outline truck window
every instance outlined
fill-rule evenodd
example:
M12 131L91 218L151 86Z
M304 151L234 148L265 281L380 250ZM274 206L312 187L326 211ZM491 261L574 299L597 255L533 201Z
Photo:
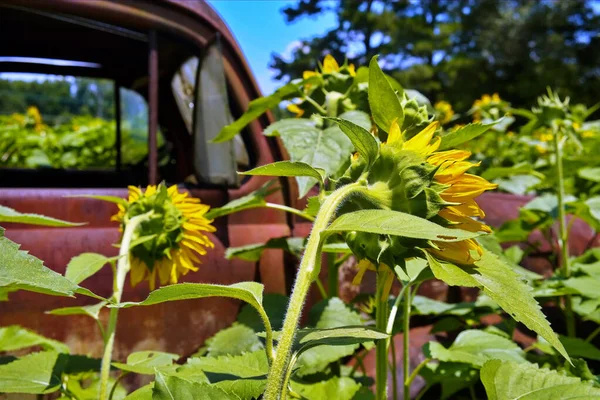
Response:
M60 186L79 186L64 172L73 171L73 179L80 178L85 171L104 173L103 185L118 186L142 183L147 173L144 164L148 154L148 109L145 99L136 92L120 87L121 109L121 152L118 160L115 82L105 79L25 73L0 73L0 169L0 186L7 186L6 177L12 174L24 173L33 187L46 185L42 182L36 182L36 177L45 182L54 173ZM167 144L160 133L158 139L159 149ZM33 170L41 171L37 176ZM121 173L129 171L133 174Z
M196 57L191 57L183 63L172 79L171 87L179 110L187 128L187 132L191 135L193 134L193 119L195 102L196 88L196 79L198 71L199 59ZM248 168L250 163L248 153L244 143L240 136L235 136L233 147L238 168L243 170ZM231 110L226 110L229 115Z

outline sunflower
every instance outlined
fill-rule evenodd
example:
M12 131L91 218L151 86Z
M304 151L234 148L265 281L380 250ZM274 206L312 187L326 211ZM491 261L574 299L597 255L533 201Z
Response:
M354 64L348 64L350 65L340 67L334 57L329 54L324 58L321 70L321 73L314 71L303 71L303 79L307 79L314 76L337 73L338 72L346 71L350 76L355 77L356 73Z
M401 145L403 150L410 150L426 157L427 163L437 167L434 177L434 181L446 187L440 193L440 198L450 204L438 212L438 216L442 218L450 228L455 228L475 232L482 232L491 233L491 228L473 218L485 218L484 212L475 201L477 197L487 190L495 189L497 186L478 176L466 173L469 169L480 165L480 163L472 163L466 160L471 156L471 152L463 150L452 150L436 152L441 143L441 139L434 136L438 123L434 122L418 134ZM427 250L439 258L462 264L473 264L484 253L481 247L473 238L458 242L433 242L437 248L431 248ZM395 121L391 126L388 144L394 144L402 141L402 136L398 125Z
M216 230L204 216L210 207L201 203L200 199L190 197L187 192L180 192L175 184L168 188L163 183L159 185L149 185L143 194L139 187L129 186L129 195L126 205L118 205L120 211L110 219L119 222L121 232L131 217L153 211L151 218L140 225L137 234L138 244L130 250L131 283L135 287L141 281L148 280L150 289L154 291L157 276L161 285L177 283L180 276L198 270L197 264L201 263L199 256L206 255L206 249L215 247L204 232L212 232Z
M455 113L450 103L443 101L439 101L434 104L434 108L438 116L438 119L442 125L444 125L451 121Z

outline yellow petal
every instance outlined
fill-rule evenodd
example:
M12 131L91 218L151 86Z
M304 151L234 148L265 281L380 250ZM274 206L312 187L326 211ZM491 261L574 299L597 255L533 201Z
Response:
M319 73L314 71L304 71L303 74L303 79L308 79L314 76L319 75Z
M347 68L347 70L350 76L354 77L356 74L355 68L354 64L349 64Z
M329 74L334 72L338 72L340 68L337 62L334 57L329 54L324 58L322 72L325 74Z
M472 163L464 161L452 162L454 161L447 161L441 165L435 174L435 178L438 182L445 183L452 180L457 178L465 173L469 169L473 167L479 166L482 162L476 163Z
M483 193L484 191L494 189L499 185L493 184L478 176L470 174L464 174L456 179L446 182L446 184L450 184L451 186L443 191L440 195L444 200L451 202L462 202L476 197Z
M360 285L366 271L370 269L375 271L376 270L372 263L368 260L366 259L362 259L364 260L360 260L356 267L358 269L358 273L357 274L354 278L352 282L353 285Z
M475 220L468 216L463 215L452 207L448 207L440 211L438 215L453 223L452 228L463 229L472 232L482 232L491 233L492 231L490 227L483 223Z
M440 141L437 142L437 146L434 145L435 149L431 150L434 147L430 147L430 143L437 128L438 128L439 122L433 122L428 126L412 138L403 144L403 149L407 150L411 150L417 152L421 154L428 154L434 151L439 147Z
M293 103L291 103L286 106L287 110L294 114L295 114L296 118L300 118L304 113L304 110L302 109L297 105Z
M388 138L386 144L389 145L393 145L397 144L402 143L403 139L401 131L396 119L395 118L390 127Z
M463 150L451 150L435 153L428 157L427 162L430 164L437 166L447 161L463 161L471 156L471 152Z
M459 264L470 265L478 261L483 252L483 251L479 244L472 239L468 239L460 242L435 242L439 249L435 249L431 248L426 250L438 258Z

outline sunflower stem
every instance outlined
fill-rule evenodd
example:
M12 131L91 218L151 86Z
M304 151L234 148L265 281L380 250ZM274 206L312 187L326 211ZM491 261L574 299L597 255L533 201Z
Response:
M376 345L376 400L387 400L387 377L388 355L388 339L379 339ZM387 267L381 266L377 270L376 293L376 328L382 332L386 330L388 319L388 300L384 293L385 289L385 284L388 278L389 271Z
M316 219L315 218L308 214L292 207L289 207L284 205L273 203L268 202L264 204L266 208L268 208L275 209L291 213L310 221L314 221Z
M318 212L300 264L285 319L280 339L276 349L276 354L269 373L266 390L264 396L264 400L281 400L283 392L288 389L284 384L286 374L288 370L296 331L308 291L314 279L318 276L321 258L321 241L320 232L327 228L339 205L351 194L364 188L357 183L353 183L339 188L328 196Z
M558 181L557 195L558 199L559 225L559 232L558 244L560 249L561 259L561 267L562 273L565 278L569 278L571 272L570 267L568 240L569 234L566 221L565 200L565 189L562 160L562 147L560 135L560 130L555 127L553 134L553 140L555 155L555 162ZM567 333L568 337L575 337L576 333L575 328L575 321L572 306L571 295L565 295L565 313Z
M410 329L410 316L412 299L410 287L404 292L403 323L403 380L404 394L403 399L408 400L410 399L410 389L412 381L410 378Z
M114 276L114 292L111 299L115 304L119 304L121 299L126 276L130 269L129 254L130 245L134 237L134 233L140 224L150 218L154 211L150 212L133 217L126 223L124 232L120 247L119 256L116 273ZM119 308L115 307L110 310L108 326L106 332L106 340L101 368L100 400L107 400L108 396L108 387L112 355L116 331L118 312Z

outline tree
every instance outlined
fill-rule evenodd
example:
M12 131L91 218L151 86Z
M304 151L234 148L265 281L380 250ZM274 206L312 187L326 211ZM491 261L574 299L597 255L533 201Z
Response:
M276 79L289 80L291 76L300 76L303 70L314 69L325 54L329 53L339 59L347 58L358 65L365 65L373 55L379 54L382 68L406 87L418 90L433 100L447 99L460 111L468 110L474 99L485 93L496 92L518 106L529 106L548 84L579 102L591 104L596 103L600 79L600 26L599 7L593 7L593 0L408 0L393 1L371 0L300 0L297 4L282 9L286 22L292 23L301 18L326 13L336 13L338 26L320 37L302 41L289 60L273 54L271 67L277 71Z

